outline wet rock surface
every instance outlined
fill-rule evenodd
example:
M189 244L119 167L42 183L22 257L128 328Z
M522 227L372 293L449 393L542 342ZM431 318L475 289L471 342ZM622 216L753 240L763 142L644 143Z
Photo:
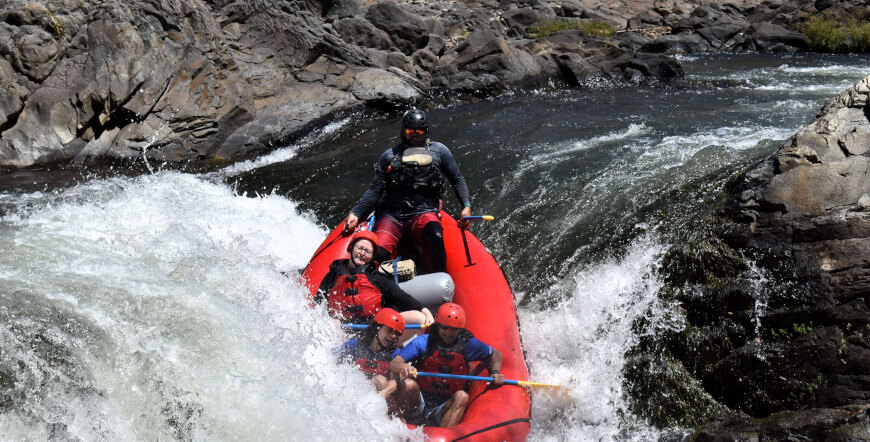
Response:
M481 96L519 87L678 83L683 74L677 62L649 52L670 54L726 50L798 51L806 46L795 25L809 14L853 12L849 3L781 1L689 2L640 0L619 2L587 1L452 1L268 0L177 3L164 0L109 1L105 2L56 0L37 5L21 0L10 0L0 8L0 166L23 167L52 161L86 163L103 158L152 158L159 161L234 160L265 151L340 112L363 105L396 106L433 97ZM528 30L545 19L570 21L595 20L607 22L618 31L613 37L593 37L581 31L563 31L533 39Z
M694 442L728 441L803 440L838 442L852 441L857 442L870 440L870 421L867 414L868 406L845 406L831 409L788 412L780 412L765 418L754 418L741 413L730 413L718 415L707 422L688 439Z
M867 106L870 89L870 75L827 103L813 122L801 130L770 157L738 176L718 214L716 233L723 255L745 258L752 268L733 266L730 272L719 271L725 283L709 284L682 299L691 328L671 346L673 352L716 401L746 414L715 415L693 436L693 440L870 440L865 409L870 401L870 231L870 168L870 113Z

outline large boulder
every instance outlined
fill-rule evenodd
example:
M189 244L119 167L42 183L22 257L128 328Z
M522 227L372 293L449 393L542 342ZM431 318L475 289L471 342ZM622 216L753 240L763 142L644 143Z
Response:
M705 369L712 389L728 405L760 416L777 411L811 406L830 407L870 402L870 333L870 215L870 111L867 106L870 95L870 75L825 105L815 121L801 130L773 155L740 176L720 212L719 237L729 246L752 259L777 290L741 290L736 282L727 296L736 311L756 312L746 316L708 316L695 326L720 327L725 321L743 323L744 330L737 341L732 339L733 350L723 349L718 360ZM689 304L689 310L704 310L704 306ZM763 341L752 341L752 335L759 332Z
M380 1L370 5L365 14L365 19L388 34L396 46L404 53L411 56L415 51L427 46L429 38L429 31L424 20L417 16L411 14L392 1Z
M442 88L478 95L494 94L506 88L562 85L671 83L682 75L677 65L667 58L640 55L636 52L692 53L713 50L795 50L804 46L793 25L809 14L823 10L832 13L860 11L859 4L746 0L723 3L658 0L549 2L542 0L455 2L328 0L260 0L253 6L245 2L143 0L90 2L9 0L0 4L0 165L23 167L50 161L90 161L102 157L151 158L169 161L246 158L273 147L350 106L404 103ZM621 31L611 38L593 37L578 31L564 31L536 40L525 39L529 26L558 15L575 19L606 21ZM324 94L320 105L311 94ZM756 22L760 16L774 23ZM642 29L624 29L631 24Z

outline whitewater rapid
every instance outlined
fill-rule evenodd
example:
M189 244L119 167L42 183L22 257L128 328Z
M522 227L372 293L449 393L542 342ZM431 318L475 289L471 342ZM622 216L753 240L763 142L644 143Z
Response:
M56 192L27 194L5 204L0 229L0 340L3 381L12 383L11 406L0 415L0 433L11 440L79 439L84 440L286 440L306 436L324 440L347 439L350 434L362 440L380 440L409 436L405 425L386 418L386 407L356 369L334 363L332 350L344 337L320 309L308 307L305 291L296 277L326 232L309 216L298 212L293 202L276 194L253 197L235 194L227 185L173 171L138 177L99 179Z
M395 131L382 134L374 126L352 129L347 118L265 156L202 175L163 171L160 164L148 164L151 173L136 177L84 178L80 183L36 192L0 191L0 440L422 440L421 434L386 416L385 404L356 369L335 363L332 351L345 337L320 308L311 306L296 276L320 243L359 193L355 189L333 195L288 196L288 188L270 184L265 178L282 175L280 164L294 165L307 150L336 149L336 155L322 155L322 164L303 157L305 164L331 173L305 174L300 187L314 183L331 189L337 170L348 170L375 159ZM661 300L658 269L675 233L719 197L731 171L766 155L809 120L823 99L832 97L870 67L870 63L790 58L733 67L733 57L683 57L684 63L695 63L692 79L717 85L728 79L733 86L673 91L615 91L639 100L631 108L603 92L593 96L604 110L588 110L589 96L566 92L537 92L529 99L505 98L433 112L435 120L453 120L439 129L448 140L463 140L454 148L480 210L497 215L497 222L473 227L506 270L520 300L519 317L532 380L568 386L565 396L533 391L531 440L657 440L665 434L634 414L624 374L626 356L643 338L683 328L679 306ZM351 181L364 186L372 171L368 167ZM350 147L342 151L342 134L349 132ZM244 180L254 181L258 193L245 189Z

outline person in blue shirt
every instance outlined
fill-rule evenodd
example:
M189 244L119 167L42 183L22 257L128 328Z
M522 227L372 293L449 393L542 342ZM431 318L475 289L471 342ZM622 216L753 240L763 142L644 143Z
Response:
M475 375L487 367L496 387L504 384L504 377L500 373L503 358L499 351L477 339L465 327L465 313L462 307L454 303L445 303L438 310L434 324L430 327L429 332L414 339L406 346L395 351L390 366L393 377L398 379L398 401L407 421L414 424L450 427L460 423L468 404L469 396L466 390L467 384L466 380L429 377L417 377L417 371L455 374L460 375ZM482 361L471 374L468 364L473 361Z

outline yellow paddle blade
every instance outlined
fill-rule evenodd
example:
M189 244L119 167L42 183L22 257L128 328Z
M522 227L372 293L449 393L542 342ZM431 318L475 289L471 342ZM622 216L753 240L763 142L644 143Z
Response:
M548 388L561 389L565 387L559 385L542 383L527 381L516 381L521 386L535 387Z
M527 381L517 381L518 385L527 388L535 387L547 392L547 395L557 399L566 400L570 398L570 391L568 387L559 385L542 383Z

